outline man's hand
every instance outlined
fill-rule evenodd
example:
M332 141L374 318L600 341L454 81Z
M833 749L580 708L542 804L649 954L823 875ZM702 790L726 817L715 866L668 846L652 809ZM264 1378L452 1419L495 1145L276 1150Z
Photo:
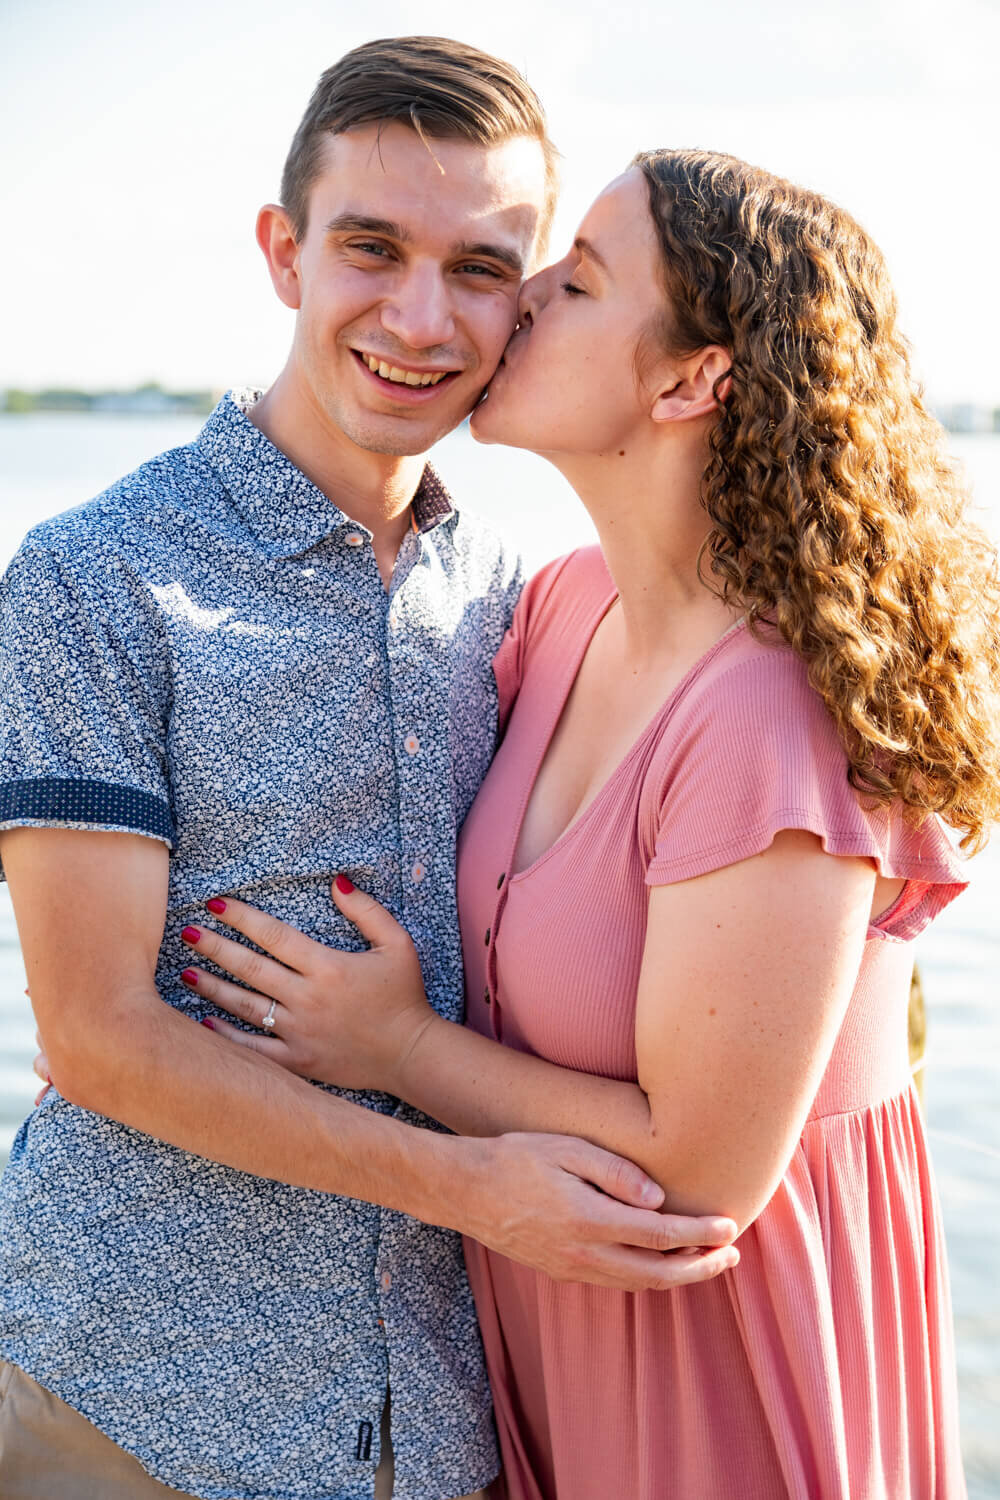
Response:
M470 1179L460 1184L461 1221L455 1226L492 1249L561 1281L578 1281L630 1291L664 1290L708 1280L737 1264L740 1254L732 1243L737 1231L734 1221L719 1217L694 1218L658 1213L664 1194L640 1168L592 1144L571 1137L520 1133L463 1142L470 1150Z

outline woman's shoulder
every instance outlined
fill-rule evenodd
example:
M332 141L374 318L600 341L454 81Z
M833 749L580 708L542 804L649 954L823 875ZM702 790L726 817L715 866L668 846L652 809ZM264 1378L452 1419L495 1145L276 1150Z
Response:
M600 547L593 545L567 553L543 566L525 585L518 607L523 634L543 628L570 631L578 627L583 617L599 608L615 594L615 587Z
M879 936L911 936L943 904L963 887L964 872L939 821L931 816L918 825L907 817L901 802L877 803L851 785L849 757L835 722L820 693L811 686L806 664L771 626L752 631L743 623L725 636L691 676L663 724L645 781L642 826L650 859L648 883L659 884L703 874L762 852L782 829L800 829L819 836L827 853L870 858L883 876L921 882L922 893L941 888L905 926Z

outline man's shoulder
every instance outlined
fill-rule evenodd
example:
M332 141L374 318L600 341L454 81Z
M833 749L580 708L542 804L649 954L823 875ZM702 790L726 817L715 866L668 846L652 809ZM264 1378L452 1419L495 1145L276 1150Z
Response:
M473 586L497 587L506 590L515 584L519 589L523 581L521 552L514 542L475 508L456 505L453 515L445 525L448 538L457 560Z
M21 545L20 554L46 554L74 571L100 568L106 559L139 560L166 546L172 531L182 534L185 520L196 502L203 507L210 500L208 490L217 484L214 475L192 444L158 454L93 498L73 508L49 518L29 530Z

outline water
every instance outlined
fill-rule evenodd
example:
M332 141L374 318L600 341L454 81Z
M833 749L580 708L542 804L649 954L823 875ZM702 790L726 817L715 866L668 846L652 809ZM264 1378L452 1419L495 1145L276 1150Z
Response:
M1000 1477L1000 1305L995 1288L1000 1260L1000 955L1000 840L975 863L972 888L946 911L917 944L929 1005L927 1115L948 1242L957 1336L964 1447L971 1500L999 1500ZM0 418L0 565L5 564L30 524L84 500L151 454L192 437L201 423L185 419L44 415ZM592 538L594 532L575 498L555 471L531 456L497 448L479 449L460 431L438 449L438 467L458 498L480 509L521 544L529 568ZM30 1108L37 1085L30 1066L35 1047L14 923L5 886L0 889L0 1159L4 1158L17 1125ZM966 463L987 522L1000 536L1000 437L955 438L952 445Z

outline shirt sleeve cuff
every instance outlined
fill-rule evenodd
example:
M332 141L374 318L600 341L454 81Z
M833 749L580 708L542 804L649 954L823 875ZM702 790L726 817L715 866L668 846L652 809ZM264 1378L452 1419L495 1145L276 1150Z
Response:
M134 832L162 840L172 848L175 842L175 830L170 807L165 798L138 788L87 778L41 777L0 783L0 829L15 826L64 826L100 830Z

